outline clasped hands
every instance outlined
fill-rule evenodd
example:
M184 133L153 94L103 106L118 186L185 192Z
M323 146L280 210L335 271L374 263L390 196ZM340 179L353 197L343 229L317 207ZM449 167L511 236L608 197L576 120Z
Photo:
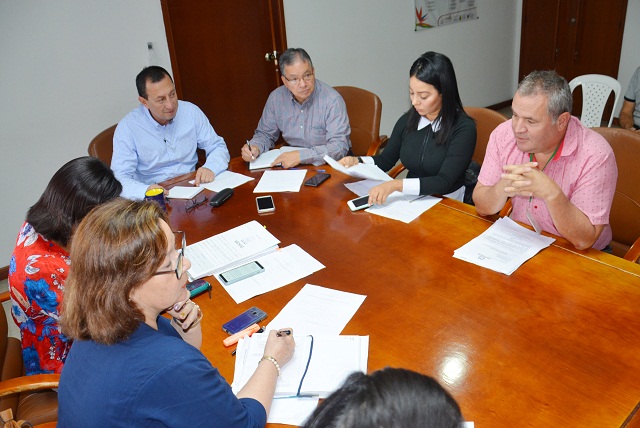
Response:
M504 173L501 174L501 180L504 186L503 190L507 197L517 196L530 197L536 197L546 201L551 199L563 192L558 185L542 171L538 167L538 162L528 162L520 165L505 165L503 168Z

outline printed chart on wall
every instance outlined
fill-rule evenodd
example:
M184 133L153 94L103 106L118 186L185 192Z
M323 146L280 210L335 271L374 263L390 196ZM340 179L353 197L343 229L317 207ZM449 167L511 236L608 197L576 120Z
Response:
M478 19L477 8L477 4L478 0L415 0L415 14L416 18L415 25L415 30L422 29L431 28L472 20Z

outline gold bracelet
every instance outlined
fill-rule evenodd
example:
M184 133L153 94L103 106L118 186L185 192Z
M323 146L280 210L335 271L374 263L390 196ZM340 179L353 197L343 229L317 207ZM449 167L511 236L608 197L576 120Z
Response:
M265 355L261 358L260 362L264 360L269 361L274 364L274 365L276 368L278 373L278 377L279 377L281 373L281 369L278 363L274 357Z

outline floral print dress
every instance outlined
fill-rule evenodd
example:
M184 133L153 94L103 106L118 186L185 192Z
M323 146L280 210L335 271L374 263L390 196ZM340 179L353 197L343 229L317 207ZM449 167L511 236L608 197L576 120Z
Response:
M10 261L8 281L10 294L12 299L12 317L20 329L22 342L22 353L27 375L51 373L60 373L71 345L70 341L60 332L58 323L64 288L64 283L68 275L70 261L68 252L56 243L45 239L29 223L25 223L19 233L15 249Z

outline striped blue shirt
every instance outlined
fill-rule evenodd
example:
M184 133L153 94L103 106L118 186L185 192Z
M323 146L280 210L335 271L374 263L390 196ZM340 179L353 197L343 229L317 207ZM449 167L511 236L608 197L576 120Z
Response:
M330 86L316 79L313 92L301 105L286 86L281 86L271 92L264 108L262 116L250 144L258 147L262 153L273 148L280 135L290 146L305 147L300 152L301 163L319 165L324 164L323 156L328 155L334 159L338 160L347 155L351 146L350 137L350 127L345 103L339 93Z

